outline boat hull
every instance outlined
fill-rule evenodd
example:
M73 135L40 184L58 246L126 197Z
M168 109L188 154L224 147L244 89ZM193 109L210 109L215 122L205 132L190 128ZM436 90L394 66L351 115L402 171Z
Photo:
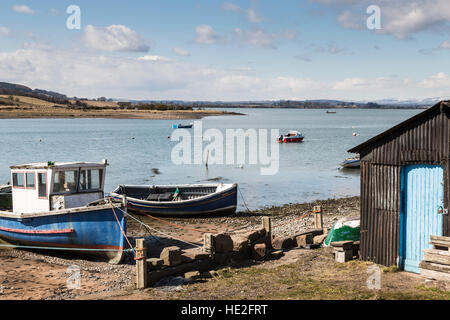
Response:
M284 138L281 140L278 141L281 143L295 143L302 142L304 138L302 137L300 138Z
M205 215L218 214L216 215L232 214L236 212L237 204L237 186L235 183L232 187L220 192L215 193L202 197L196 199L180 201L164 202L150 201L142 200L127 196L127 206L128 210L144 215L147 214L158 216L184 216ZM114 198L121 199L121 195L117 193L118 188L110 194Z
M66 210L14 217L12 213L6 212L0 212L0 238L9 243L46 249L57 250L100 256L108 259L110 263L120 263L123 257L126 229L126 218L123 212L124 207L115 205L114 210L110 205L102 206L77 208L76 210Z
M353 160L351 161L346 161L341 164L342 167L345 168L360 168L360 160Z

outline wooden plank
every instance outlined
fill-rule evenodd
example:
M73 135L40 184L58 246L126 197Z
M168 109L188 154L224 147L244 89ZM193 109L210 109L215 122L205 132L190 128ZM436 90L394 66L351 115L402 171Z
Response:
M425 277L431 279L433 279L441 281L450 281L450 274L445 273L431 270L425 269L421 269L421 273L420 274Z
M450 274L450 266L448 265L438 264L430 262L425 261L421 261L419 265L420 268L423 269L431 270L441 272Z
M449 265L450 265L450 252L448 251L433 249L425 249L423 250L424 254L423 261L425 261L442 264Z
M334 247L340 247L344 250L348 250L352 249L353 243L355 241L334 241L336 242L331 242L331 246Z
M443 236L439 236L431 235L430 238L432 240L442 241L446 241L450 243L450 237Z
M450 248L450 237L436 236L430 236L430 244L431 244L436 247L441 247Z

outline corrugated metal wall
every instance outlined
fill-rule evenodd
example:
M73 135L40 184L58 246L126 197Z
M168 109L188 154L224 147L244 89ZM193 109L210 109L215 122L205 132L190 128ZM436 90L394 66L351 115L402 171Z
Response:
M383 265L398 265L401 198L401 167L408 164L441 164L444 169L444 204L448 209L448 184L449 130L447 108L442 113L440 108L435 108L435 112L430 112L397 132L374 143L365 149L360 151L361 159L361 255L363 259L370 260ZM450 236L450 221L448 214L444 219L443 235Z
M361 172L361 254L363 259L373 261L380 264L387 265L396 265L399 251L399 223L400 201L400 166L375 165L362 161Z

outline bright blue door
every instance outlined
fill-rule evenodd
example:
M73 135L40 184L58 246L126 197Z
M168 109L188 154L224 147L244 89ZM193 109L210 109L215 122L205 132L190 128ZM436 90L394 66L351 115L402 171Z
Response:
M443 218L439 211L443 209L443 170L442 166L425 165L409 165L402 168L402 207L400 219L400 264L405 270L420 273L419 264L423 257L423 249L431 248L430 242L430 235L442 236L443 222Z

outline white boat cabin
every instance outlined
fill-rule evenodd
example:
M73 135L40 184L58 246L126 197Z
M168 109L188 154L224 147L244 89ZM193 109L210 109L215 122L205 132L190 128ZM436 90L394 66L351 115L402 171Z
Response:
M74 162L57 162L35 163L11 166L13 212L20 213L30 213L47 212L53 210L69 209L84 206L93 201L104 198L104 185L107 162L108 161L104 160L100 163Z

